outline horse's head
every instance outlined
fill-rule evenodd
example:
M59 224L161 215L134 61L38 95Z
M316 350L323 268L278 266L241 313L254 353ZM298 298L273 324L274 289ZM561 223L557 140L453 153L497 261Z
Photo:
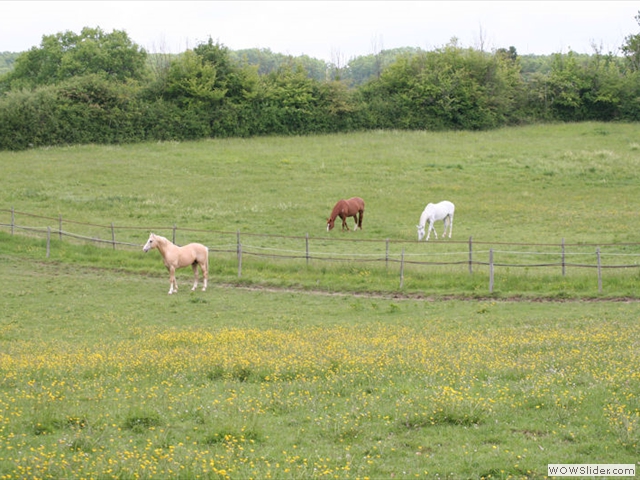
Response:
M147 241L143 248L143 251L146 252L155 247L155 243L156 237L153 233L151 233L148 240Z
M418 241L421 241L422 239L425 235L425 226L421 225L416 225L418 233Z
M335 217L334 219L328 218L327 221L327 231L333 230L335 222Z

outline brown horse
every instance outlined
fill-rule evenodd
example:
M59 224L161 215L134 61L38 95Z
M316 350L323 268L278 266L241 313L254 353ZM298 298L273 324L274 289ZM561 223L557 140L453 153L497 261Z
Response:
M192 290L196 290L198 283L198 265L201 268L204 279L204 285L202 290L206 291L208 276L208 248L202 244L196 243L191 243L182 247L177 246L164 237L151 233L147 243L143 246L143 251L146 252L156 247L160 252L163 258L164 263L170 274L170 289L168 293L171 294L178 291L177 283L175 277L175 269L191 265L193 270L195 279Z
M337 202L332 211L330 218L327 219L327 232L334 228L335 219L339 216L342 220L342 230L350 230L345 220L349 217L354 217L356 223L354 229L355 232L358 228L362 229L362 224L365 206L363 199L358 197L354 197L347 200L343 199Z

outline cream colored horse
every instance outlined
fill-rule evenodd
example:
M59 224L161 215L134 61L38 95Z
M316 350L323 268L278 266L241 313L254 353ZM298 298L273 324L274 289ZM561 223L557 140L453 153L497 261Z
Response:
M203 292L207 289L208 271L208 248L202 244L196 243L191 243L182 247L177 246L164 237L151 233L149 238L143 248L144 253L156 247L160 252L163 258L164 263L170 274L170 288L168 294L174 293L178 291L177 283L175 277L175 270L184 267L191 265L194 273L195 280L191 291L196 290L198 283L198 265L202 269L204 280Z
M437 233L433 225L435 221L443 220L444 224L444 229L443 238L446 237L447 227L449 228L449 237L450 239L452 234L453 220L455 208L453 203L449 201L443 201L436 204L430 203L427 205L421 215L419 224L417 225L418 233L418 241L422 240L425 234L425 227L427 222L430 224L426 233L426 241L428 241L431 231L433 231L436 239L438 238Z

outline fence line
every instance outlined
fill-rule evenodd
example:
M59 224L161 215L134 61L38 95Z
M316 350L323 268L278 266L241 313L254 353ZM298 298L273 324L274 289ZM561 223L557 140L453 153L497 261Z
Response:
M489 291L493 293L496 267L515 268L561 268L564 277L568 268L596 269L598 277L598 291L602 293L602 269L617 269L640 268L640 243L596 244L566 243L564 237L561 243L530 243L484 242L470 239L463 241L429 242L429 248L453 248L466 245L466 250L456 251L409 252L408 247L424 248L425 242L404 240L310 237L308 233L303 236L232 232L185 228L175 225L154 227L103 225L64 219L60 216L55 218L0 208L0 212L10 213L10 223L0 223L0 227L8 227L13 236L16 229L41 235L46 234L47 242L46 257L50 255L52 233L61 240L66 237L82 241L108 245L115 250L117 246L139 248L143 244L116 239L116 231L171 231L174 244L178 232L193 232L209 236L235 237L235 243L221 243L209 246L210 251L220 253L236 253L238 265L238 277L242 277L242 260L244 256L277 259L305 259L307 266L312 261L349 262L361 263L366 262L384 263L388 269L390 264L399 264L400 274L400 289L404 285L405 265L430 266L468 266L469 274L473 274L474 267L487 267L489 271ZM384 250L370 253L349 251L341 252L336 247L331 251L321 251L317 246L335 246L354 244L368 245L384 243ZM62 230L65 224L110 231L109 239ZM549 256L559 258L558 262L530 263L510 262L503 260L528 256ZM16 220L17 215L56 223L58 228L20 225ZM303 249L280 246L266 246L253 242L246 244L241 241L246 237L255 240L288 242L293 241L300 245L304 245ZM634 258L633 263L604 264L604 258ZM634 248L637 252L603 252L603 247ZM557 251L527 251L522 247L556 247ZM585 262L568 262L567 257L574 259L585 257ZM401 247L401 252L395 253L391 251L392 244ZM478 245L492 247L487 250L473 250ZM568 248L590 250L585 252L567 251ZM504 250L505 246L516 246L518 250ZM450 257L459 255L464 260L455 260ZM419 259L439 257L437 261ZM503 256L500 262L496 256ZM492 248L499 245L500 249Z

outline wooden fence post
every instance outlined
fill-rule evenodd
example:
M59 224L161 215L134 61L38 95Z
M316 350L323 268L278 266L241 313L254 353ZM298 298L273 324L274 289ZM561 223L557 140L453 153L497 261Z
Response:
M47 227L47 241L46 254L46 258L49 258L50 256L50 244L51 232L51 228L49 227Z
M114 225L115 224L111 223L111 230L112 242L113 250L116 250L115 234Z
M405 250L404 247L403 247L401 255L401 259L400 278L400 289L404 288L403 287L404 279L404 254Z
M388 271L389 252L389 238L387 238L385 244L386 242L385 255L385 267Z
M305 238L306 248L306 261L307 267L309 264L309 235L307 231Z
M13 237L14 233L15 217L14 207L12 207L11 210L11 234Z
M566 276L566 267L565 248L565 240L566 239L562 238L562 275L563 277Z
M59 218L59 229L58 227L59 240L62 241L62 216L60 213Z
M237 250L238 270L238 275L239 279L241 277L242 267L242 248L240 240L240 232L238 229L237 234Z
M473 255L472 252L472 236L470 236L468 246L469 244L469 258L468 265L469 273L472 274Z
M490 254L489 258L490 270L489 289L490 293L493 293L494 285L494 274L493 253L493 249L490 249Z
M174 244L178 244L176 242L176 231L177 227L175 223L173 226L172 240Z
M598 246L596 250L597 261L597 265L598 283L598 292L602 294L602 285L601 264L601 260L600 249Z

